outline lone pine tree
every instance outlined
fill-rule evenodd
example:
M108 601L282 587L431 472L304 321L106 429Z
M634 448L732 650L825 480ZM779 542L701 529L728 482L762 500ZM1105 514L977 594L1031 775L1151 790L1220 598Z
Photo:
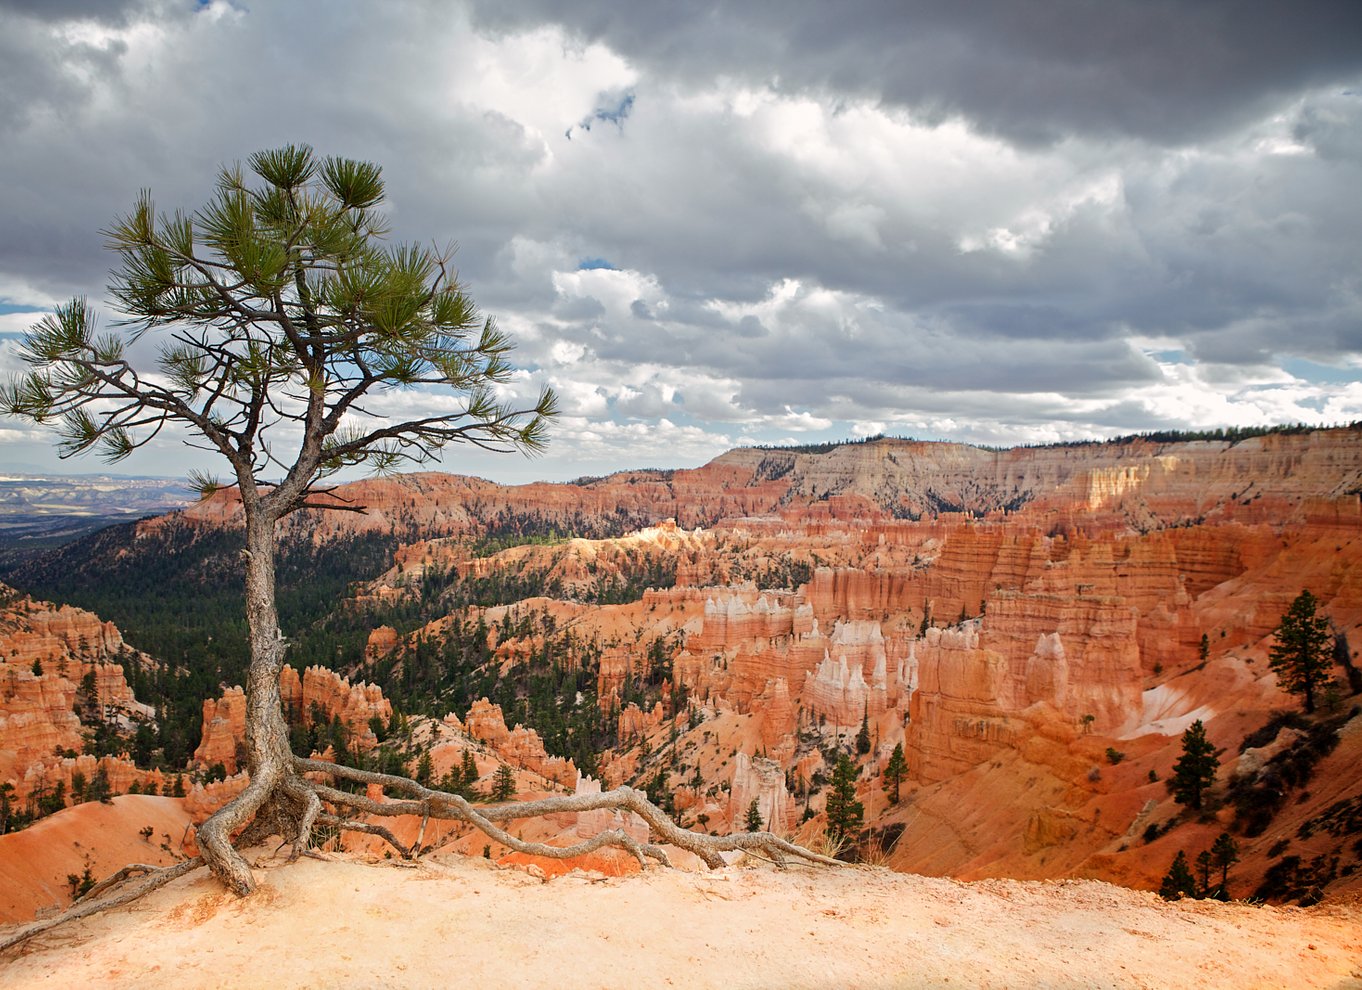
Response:
M884 770L884 777L883 788L892 804L897 804L900 799L900 785L907 772L907 765L903 749L902 743L897 743Z
M1213 844L1210 850L1212 867L1220 870L1220 883L1212 895L1219 899L1228 900L1228 870L1239 861L1239 848L1237 843L1228 832L1222 832Z
M1168 786L1177 802L1197 810L1202 809L1204 793L1213 785L1219 765L1216 749L1206 737L1204 724L1198 719L1184 733L1182 739L1182 755L1175 764Z
M494 775L491 796L494 801L508 801L516 792L516 785L514 772L509 765L502 763Z
M1197 887L1195 878L1188 864L1185 851L1179 850L1168 872L1162 880L1159 890L1160 896L1167 900L1176 900L1184 897L1193 898L1197 896Z
M863 803L856 799L856 782L859 775L859 767L844 753L839 756L833 772L831 787L826 803L827 831L838 840L851 840L859 831L863 822Z
M1326 618L1316 615L1318 601L1309 590L1303 590L1291 604L1274 633L1275 643L1269 650L1269 663L1284 690L1302 696L1306 713L1313 713L1315 709L1315 694L1325 685L1332 660L1333 641Z
M764 825L757 798L753 798L746 812L745 827L747 832L760 832Z
M720 848L755 847L813 855L767 835L714 838L682 831L631 789L474 811L462 797L398 777L295 758L278 688L287 645L276 608L275 533L281 519L302 509L364 512L326 483L343 467L366 467L380 472L433 461L448 446L465 443L491 450L533 452L544 446L556 399L547 388L523 403L498 398L511 379L510 341L476 306L450 266L451 252L384 242L382 170L373 163L317 155L303 144L250 155L248 175L239 165L220 170L212 200L194 212L158 213L148 191L104 233L119 258L108 289L121 313L113 331L97 333L95 315L84 299L74 299L34 325L21 341L20 354L32 370L0 388L0 411L41 423L56 422L62 456L93 452L119 462L162 434L179 432L226 463L243 516L246 605L250 658L246 688L249 785L198 828L202 860L229 889L244 895L256 886L250 868L235 847L279 834L300 855L317 823L377 833L409 855L384 827L350 819L347 815L426 814L471 822L508 847L524 846L494 823L554 811L606 807L634 809L663 837L718 865ZM418 389L440 392L406 418L378 416L366 402L377 395ZM402 793L406 799L379 802L306 778L309 770ZM661 851L613 831L577 846L615 844L663 860ZM125 900L201 864L193 859L116 895ZM219 488L216 478L195 471L190 479L205 497ZM1 947L36 933L32 925L0 943ZM150 364L142 356L157 344Z
M856 738L856 750L859 755L865 755L869 753L871 748L871 737L870 728L868 720L868 704L864 711L861 725Z

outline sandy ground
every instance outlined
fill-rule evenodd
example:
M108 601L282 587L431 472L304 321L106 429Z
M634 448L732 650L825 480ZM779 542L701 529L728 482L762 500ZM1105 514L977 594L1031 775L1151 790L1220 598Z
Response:
M121 910L50 933L0 958L0 987L136 986L140 988L261 987L275 988L497 986L501 987L872 988L905 987L1362 987L1362 910L1356 906L1297 909L1206 903L1166 904L1154 896L1092 881L963 883L866 869L775 871L765 866L700 873L660 870L621 879L577 872L549 882L478 859L436 856L412 867L350 859L259 865L260 890L247 900L234 899L200 872Z

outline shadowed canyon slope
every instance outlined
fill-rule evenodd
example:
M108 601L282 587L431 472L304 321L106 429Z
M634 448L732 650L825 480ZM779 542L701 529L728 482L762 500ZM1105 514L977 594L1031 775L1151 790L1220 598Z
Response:
M424 751L438 780L470 752L483 787L500 761L513 766L522 793L573 787L579 773L647 789L689 827L740 830L753 807L765 826L810 840L822 829L832 764L841 752L855 757L866 822L859 850L900 870L958 877L1095 878L1154 888L1179 849L1192 860L1226 831L1240 844L1230 893L1306 902L1349 895L1362 885L1362 732L1354 654L1362 634L1362 433L1342 429L1276 433L1230 441L1128 442L993 451L942 443L883 440L806 450L735 450L696 470L630 472L564 485L500 486L430 473L345 485L337 494L369 511L291 516L281 546L300 563L294 593L295 720L308 746L380 754L394 746L392 708L411 716L399 755L411 772ZM94 606L83 594L114 576L174 561L166 580L216 596L230 579L235 507L227 491L186 511L99 534L11 572L8 581L32 594ZM1314 720L1294 716L1300 701L1280 691L1266 660L1275 626L1303 587L1316 594L1337 642L1333 680ZM213 657L221 678L205 691L196 766L235 770L239 701L225 647ZM1211 801L1200 815L1180 807L1166 788L1185 729L1200 719L1221 758ZM12 725L50 713L52 746L71 746L71 701L51 702L22 644L8 661ZM156 655L154 621L134 609L116 617L130 641ZM900 802L890 804L884 773L897 744L907 757ZM195 665L204 657L166 647L168 663ZM577 821L546 824L543 837L584 828Z

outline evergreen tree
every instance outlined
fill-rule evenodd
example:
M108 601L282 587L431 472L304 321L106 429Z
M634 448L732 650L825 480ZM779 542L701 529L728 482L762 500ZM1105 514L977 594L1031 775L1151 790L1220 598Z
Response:
M89 783L86 794L89 801L98 801L102 803L110 803L112 799L112 792L109 779L105 770L101 765L96 771Z
M746 830L749 832L755 832L762 831L764 824L759 807L758 801L755 797L751 802L747 810L746 817Z
M430 753L427 751L422 753L418 761L414 779L423 786L429 786L433 777L433 761Z
M1327 680L1331 658L1332 642L1326 617L1316 616L1318 601L1308 590L1303 590L1288 609L1274 633L1276 642L1269 652L1269 662L1282 688L1291 693L1303 695L1305 712L1313 713L1315 709L1315 694Z
M840 754L833 773L831 788L826 802L827 830L834 838L845 840L852 839L862 826L864 812L863 803L856 799L856 782L860 770L848 755Z
M1182 739L1182 755L1175 765L1168 786L1177 802L1198 811L1202 809L1204 792L1213 785L1219 764L1216 750L1206 737L1204 725L1201 720L1196 720L1184 733Z
M113 463L128 457L163 431L187 430L190 444L216 452L227 465L240 510L250 666L245 682L250 786L198 826L198 849L215 876L239 896L256 888L249 866L232 845L232 836L254 818L255 830L276 822L297 853L310 837L299 832L313 785L294 763L278 685L290 636L280 627L276 583L277 532L283 518L303 508L364 511L332 496L327 479L348 466L384 471L434 460L449 446L469 442L486 449L534 452L543 446L556 398L547 390L524 409L503 401L501 387L511 379L510 340L480 313L452 271L450 252L385 242L381 169L370 163L317 155L303 144L252 154L247 165L221 169L213 199L200 210L157 211L148 190L103 233L119 257L109 288L123 331L96 333L96 316L83 298L57 307L22 336L17 355L31 370L0 385L0 412L58 426L62 457L94 450ZM434 386L453 392L441 411L389 416L369 412L369 398ZM206 497L220 486L212 476L195 472L191 483Z
M1213 896L1223 900L1229 900L1227 881L1229 868L1239 861L1239 849L1237 844L1228 832L1222 832L1212 846L1210 851L1213 866L1221 871L1219 886Z
M907 766L902 743L897 743L885 768L883 788L892 804L897 804L900 799L900 785L907 772Z
M863 712L863 720L856 739L856 750L858 754L865 755L869 753L871 748L871 737L868 719L868 704Z
M1196 871L1199 878L1198 890L1196 896L1200 899L1207 897L1211 891L1211 883L1210 878L1212 867L1212 853L1208 850L1204 850L1196 857Z
M1159 891L1160 896L1167 900L1175 900L1185 897L1196 897L1196 881L1188 865L1185 852L1179 850L1168 872L1163 879Z
M475 792L480 774L470 747L463 751L461 764L462 770L463 783L460 793L467 798L471 798Z
M499 765L494 777L492 796L493 801L502 802L509 800L516 792L516 784L513 770L509 765L504 763Z

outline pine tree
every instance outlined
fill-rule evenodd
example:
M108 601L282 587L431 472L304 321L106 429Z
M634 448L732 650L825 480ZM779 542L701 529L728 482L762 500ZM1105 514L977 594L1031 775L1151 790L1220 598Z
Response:
M1196 858L1196 869L1199 880L1198 890L1196 896L1200 899L1207 897L1211 891L1211 884L1210 877L1213 863L1211 851L1203 850Z
M897 804L900 799L900 785L907 772L907 766L902 743L897 743L885 768L883 788L892 804Z
M1184 733L1182 739L1183 754L1175 765L1168 786L1177 802L1198 811L1202 809L1204 792L1213 785L1219 764L1216 748L1206 739L1204 724L1198 719Z
M494 801L501 802L509 800L516 792L515 774L509 765L504 763L499 765L494 778L492 797Z
M1163 879L1159 891L1160 896L1167 900L1175 900L1185 897L1196 897L1196 881L1188 865L1185 852L1179 850L1168 872Z
M429 786L432 780L433 774L433 761L430 753L428 751L422 753L417 765L415 776L415 780L420 784L424 786Z
M862 723L856 739L856 750L858 754L865 755L869 753L871 748L871 738L868 720L868 703L864 710Z
M463 753L461 762L463 783L459 793L466 798L471 798L476 790L476 785L480 777L479 771L471 750L466 748Z
M1288 692L1303 695L1305 712L1313 713L1315 709L1315 694L1328 678L1332 643L1327 619L1316 615L1318 600L1307 590L1303 590L1288 609L1274 633L1276 644L1269 650L1269 664L1277 675L1280 686Z
M1221 871L1220 882L1218 887L1213 896L1223 900L1229 900L1227 881L1229 868L1239 861L1239 849L1237 844L1228 832L1222 832L1211 847L1212 865Z
M303 144L252 154L247 165L220 169L213 198L199 210L158 211L148 190L102 233L119 258L107 289L120 314L116 331L98 332L94 310L80 297L57 307L21 337L17 356L30 370L0 385L0 411L36 422L57 424L62 457L93 451L116 463L163 434L184 430L191 445L213 451L227 468L242 521L245 611L251 660L246 680L246 734L251 785L199 825L196 838L204 862L227 888L242 896L255 889L254 875L232 841L250 823L250 842L278 833L299 853L308 843L316 787L294 759L278 683L291 637L281 628L276 590L277 534L284 518L302 509L365 511L333 496L329 479L348 466L385 471L430 461L460 442L494 450L533 452L542 449L557 400L547 389L522 409L502 398L512 375L509 340L475 305L452 271L450 252L385 242L382 169L371 163L317 155ZM449 390L440 410L390 416L370 412L371 398L429 386ZM190 482L205 497L220 486L213 476L193 471Z
M831 787L826 804L827 830L834 838L845 840L853 838L863 825L864 805L856 799L856 781L859 775L859 767L845 754L841 754L834 769Z
M763 830L764 824L759 808L758 800L755 797L751 802L747 810L746 817L746 830L749 832L757 832Z

